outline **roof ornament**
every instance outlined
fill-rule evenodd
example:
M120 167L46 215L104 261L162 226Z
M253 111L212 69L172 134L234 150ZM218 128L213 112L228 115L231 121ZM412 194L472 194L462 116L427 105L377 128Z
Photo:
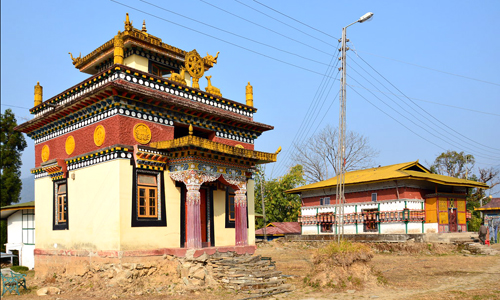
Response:
M191 123L189 126L189 135L193 135L193 127Z
M282 148L280 145L279 147L275 153L276 155L280 153L282 149Z
M146 33L147 32L145 20L143 20L142 31L144 33Z
M73 62L73 65L76 65L81 59L81 51L79 57L74 58L71 52L69 52L70 55Z
M246 87L246 105L249 106L253 107L253 88L249 81Z
M206 88L205 87L206 92L216 95L220 97L222 97L222 95L219 88L212 86L211 81L211 79L212 75L208 76L205 76L205 77L207 80L208 84Z
M38 81L34 88L34 107L38 106L39 105L43 102L43 88L39 83L39 81Z
M218 64L217 63L218 56L220 52L217 52L216 56L214 57L207 52L207 56L206 56L203 58L208 65L210 66L208 67L213 67L214 64Z
M114 64L123 64L124 62L124 44L122 35L120 31L119 30L117 34L114 38Z
M185 54L185 67L188 72L193 79L192 87L196 89L199 89L199 80L203 75L205 70L204 67L203 61L201 57L197 52L195 49Z
M124 23L125 23L125 31L129 31L133 28L132 23L129 18L129 14L127 12L126 15L126 19Z

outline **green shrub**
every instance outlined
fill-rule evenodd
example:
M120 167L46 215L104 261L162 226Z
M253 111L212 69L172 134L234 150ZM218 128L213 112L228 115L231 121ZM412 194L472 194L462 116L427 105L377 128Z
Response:
M24 266L14 266L10 267L11 270L15 272L22 273L29 271L29 268Z

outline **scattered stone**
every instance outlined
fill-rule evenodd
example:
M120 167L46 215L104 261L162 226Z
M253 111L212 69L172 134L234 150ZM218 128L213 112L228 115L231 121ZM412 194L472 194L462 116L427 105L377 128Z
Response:
M356 292L356 290L347 290L348 295L349 294L352 294Z
M114 294L110 297L113 299L117 299L119 297L115 294Z
M45 287L38 290L37 289L37 294L38 296L53 295L60 294L60 289L55 287Z

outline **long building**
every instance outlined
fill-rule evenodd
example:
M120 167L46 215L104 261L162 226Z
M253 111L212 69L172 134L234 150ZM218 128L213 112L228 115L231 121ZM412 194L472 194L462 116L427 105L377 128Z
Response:
M467 232L467 223L471 216L466 207L466 196L469 188L488 188L487 184L432 173L417 161L349 172L345 173L345 201L343 205L343 215L341 211L341 204L337 203L336 194L337 177L289 190L287 193L300 194L302 202L300 222L302 226L302 234L339 234L342 230L343 223L343 234L361 234L365 233L386 234Z

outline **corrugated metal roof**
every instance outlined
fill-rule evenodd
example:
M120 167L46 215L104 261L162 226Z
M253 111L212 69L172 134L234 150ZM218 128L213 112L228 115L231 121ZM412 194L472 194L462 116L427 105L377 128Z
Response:
M269 235L274 235L295 234L300 234L301 232L301 227L299 223L297 222L271 222L273 223L269 223L266 227L266 234ZM263 235L264 233L263 228L261 228L255 231L256 236L257 235Z
M492 198L490 202L478 208L475 208L475 210L481 211L496 210L500 210L500 198Z
M365 184L385 181L406 179L423 180L446 185L483 188L489 188L486 184L478 182L451 177L432 173L417 161L413 162L409 162L367 169L348 172L345 175L345 186L360 184ZM307 185L286 191L286 193L299 193L310 190L314 190L332 187L337 185L337 177L334 177L327 180Z

